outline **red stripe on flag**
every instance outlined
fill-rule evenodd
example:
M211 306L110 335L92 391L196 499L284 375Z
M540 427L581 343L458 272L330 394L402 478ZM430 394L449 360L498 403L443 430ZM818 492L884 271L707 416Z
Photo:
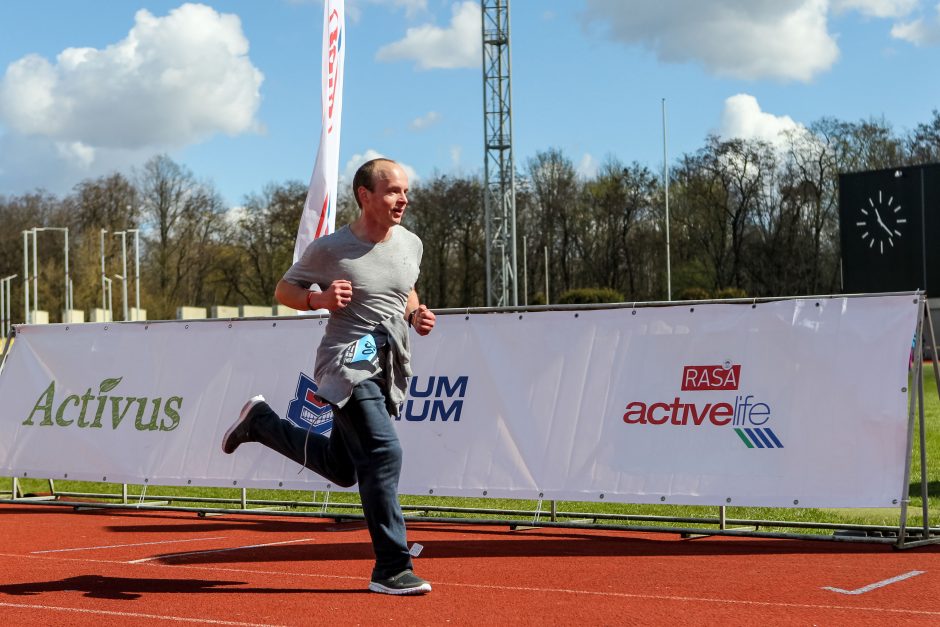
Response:
M314 237L315 239L325 235L324 231L326 227L326 220L329 201L329 194L327 194L324 201L315 235Z

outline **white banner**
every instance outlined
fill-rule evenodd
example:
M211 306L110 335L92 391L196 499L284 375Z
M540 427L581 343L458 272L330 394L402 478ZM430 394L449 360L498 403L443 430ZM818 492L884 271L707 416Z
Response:
M346 38L345 27L344 0L324 0L324 11L321 78L321 134L318 152L295 242L294 261L298 260L308 245L315 239L333 232L335 228L338 170L343 94L344 63Z
M441 315L432 335L413 338L415 376L397 426L405 453L401 493L646 503L821 507L893 507L906 492L903 479L907 442L907 376L918 309L915 296L790 300L752 305L720 304L585 311ZM221 452L220 439L248 397L261 392L281 416L321 432L329 430L329 409L313 403L313 355L325 321L312 318L22 326L0 378L0 475L158 484L327 489L328 482L258 444L245 444L231 456Z

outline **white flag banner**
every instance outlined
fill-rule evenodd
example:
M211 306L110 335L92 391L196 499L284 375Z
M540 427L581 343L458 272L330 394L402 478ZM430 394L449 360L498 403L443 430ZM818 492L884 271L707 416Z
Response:
M412 338L414 375L396 425L405 452L401 493L644 503L802 507L891 507L907 494L904 473L908 442L908 371L919 306L913 295L789 300L756 304L709 304L610 310L440 315L432 335ZM221 439L248 397L261 392L282 418L324 435L331 428L331 408L317 403L311 369L325 320L305 317L286 319L21 326L0 378L0 475L152 484L336 489L320 477L259 444L247 443L230 456L221 452Z
M294 262L298 260L306 248L313 240L333 232L335 228L341 121L342 115L344 65L345 51L345 27L344 0L324 0L324 13L321 82L321 129L320 142L316 160L299 226L294 252Z

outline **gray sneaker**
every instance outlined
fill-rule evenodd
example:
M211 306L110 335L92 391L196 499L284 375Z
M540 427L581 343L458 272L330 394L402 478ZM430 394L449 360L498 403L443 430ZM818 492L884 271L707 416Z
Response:
M369 591L392 595L419 595L429 593L432 589L430 583L415 575L412 570L408 569L394 576L384 579L372 579L369 585Z
M266 404L263 396L257 395L248 400L241 410L238 419L230 427L223 436L222 445L223 452L227 454L231 454L237 449L239 445L245 442L251 441L249 436L251 419L255 408L262 404Z

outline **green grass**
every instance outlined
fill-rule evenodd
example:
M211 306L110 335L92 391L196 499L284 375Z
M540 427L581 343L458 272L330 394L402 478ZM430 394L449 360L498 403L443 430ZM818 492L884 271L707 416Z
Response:
M899 510L895 508L839 509L729 507L725 510L728 519L779 521L849 525L878 525L895 526L899 524ZM924 365L924 387L930 523L932 527L940 526L940 405L932 365ZM715 519L718 514L718 507L663 505L641 505L589 502L556 502L558 512L585 512L601 514ZM458 498L423 496L402 496L402 505L419 507L441 507L532 512L539 507L538 501L482 498ZM287 508L298 511L319 511L326 496L324 492L252 489L248 491L248 500L292 502ZM233 488L205 488L162 486L148 486L144 501L160 496L236 499L241 498L241 490ZM909 491L911 500L908 511L908 526L914 527L922 526L919 432L915 426L914 453ZM72 492L121 495L121 485L96 482L55 481L56 492ZM328 513L335 514L347 512L358 513L355 509L337 508L335 504L357 504L359 499L355 493L330 493ZM509 518L502 514L479 514L427 511L410 509L406 514L439 517ZM49 481L37 479L20 480L21 489L24 493L43 494L49 492ZM230 508L240 507L239 503L192 503L180 502L173 505ZM131 485L129 501L137 503L142 489L141 485ZM673 523L658 521L643 524L690 527L699 526L691 523ZM541 520L547 520L549 502L543 502ZM512 516L523 522L532 518L531 513ZM1 489L9 495L10 478Z

